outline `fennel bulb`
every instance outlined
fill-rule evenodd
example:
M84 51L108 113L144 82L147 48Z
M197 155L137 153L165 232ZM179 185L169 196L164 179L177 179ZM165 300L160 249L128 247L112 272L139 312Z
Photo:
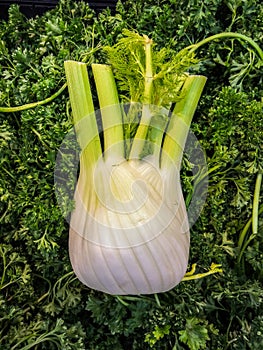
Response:
M71 216L69 238L69 245L70 257L73 268L80 281L92 288L111 294L142 294L163 292L172 288L181 281L187 269L190 240L186 209L178 177L180 172L175 168L159 170L150 159L144 160L123 160L116 164L100 159L94 170L81 172L75 194L75 200L76 206ZM91 177L91 181L86 180Z

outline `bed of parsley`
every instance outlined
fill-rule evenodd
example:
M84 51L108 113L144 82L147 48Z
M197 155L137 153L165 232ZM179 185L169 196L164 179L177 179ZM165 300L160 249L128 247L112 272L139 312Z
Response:
M191 230L191 246L189 266L197 262L197 272L205 272L212 263L222 264L223 272L200 279L181 283L171 291L157 295L118 298L91 290L80 283L73 274L68 255L68 226L57 203L54 188L54 169L57 152L63 139L72 126L67 89L49 104L16 113L0 113L0 304L0 350L48 349L75 350L111 349L230 350L263 349L263 242L262 189L260 198L258 233L250 242L251 226L244 239L249 242L240 260L238 240L242 231L251 217L256 176L263 166L262 158L263 114L262 65L256 62L256 58L237 41L225 40L203 47L199 54L204 60L196 69L209 78L192 125L192 130L205 151L209 175L208 195L202 213ZM119 2L114 13L106 10L97 15L85 2L61 0L55 9L35 18L27 19L15 4L10 7L8 21L0 21L0 106L17 106L47 98L59 89L65 82L63 63L65 59L84 60L88 62L100 62L102 58L99 46L114 44L124 28L134 29L151 36L160 47L166 45L178 49L221 31L236 31L251 37L260 44L263 37L263 8L261 0L205 0L200 3L194 0L144 0ZM186 197L192 190L192 178L191 165L186 159L181 173Z

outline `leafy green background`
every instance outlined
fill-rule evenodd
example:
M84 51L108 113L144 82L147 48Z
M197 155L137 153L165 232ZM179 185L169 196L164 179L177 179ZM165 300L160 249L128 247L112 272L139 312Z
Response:
M223 40L204 46L197 54L204 59L192 71L207 75L208 81L191 128L206 153L209 185L207 199L200 217L191 230L191 248L189 265L197 263L197 272L205 272L213 262L222 265L223 273L196 280L181 283L171 291L157 295L118 298L89 289L80 283L73 274L68 255L68 225L59 208L54 191L54 166L60 144L72 127L67 90L49 104L18 113L0 113L0 149L1 153L0 204L0 350L52 349L73 350L110 349L163 349L258 350L263 348L263 222L260 214L258 234L249 243L239 260L238 238L251 217L254 191L257 173L262 170L262 143L263 125L262 102L262 65L246 44L231 40ZM121 35L123 28L134 29L153 38L159 47L167 46L177 50L221 31L236 31L251 37L260 45L263 37L263 6L261 0L205 0L201 2L193 0L144 0L119 2L115 14L108 10L96 15L85 2L61 0L56 8L39 17L27 19L21 14L17 5L10 6L8 21L0 21L0 106L15 106L47 98L65 83L63 64L65 59L84 60L88 62L103 62L104 57L98 46L114 44ZM182 171L182 181L187 199L194 190L191 165L185 158ZM244 240L248 241L252 233L250 226Z

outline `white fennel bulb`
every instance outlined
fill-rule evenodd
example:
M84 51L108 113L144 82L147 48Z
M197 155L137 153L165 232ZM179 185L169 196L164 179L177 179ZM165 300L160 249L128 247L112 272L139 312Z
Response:
M81 173L75 193L75 199L76 207L72 214L70 223L69 242L70 257L73 268L80 281L92 288L111 294L145 294L168 291L180 282L187 269L190 240L187 216L185 205L181 190L178 171L173 167L170 171L157 169L151 160L123 160L118 165L100 159L96 168L92 170L93 175L86 172ZM89 182L86 177L91 177Z

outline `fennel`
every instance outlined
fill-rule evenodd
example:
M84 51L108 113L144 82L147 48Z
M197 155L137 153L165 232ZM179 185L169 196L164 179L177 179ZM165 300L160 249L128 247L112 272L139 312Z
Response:
M80 173L74 197L76 206L72 213L70 224L69 243L70 258L74 270L79 279L89 287L108 293L117 295L158 293L171 289L181 281L199 277L185 275L187 267L190 242L189 224L180 182L180 171L182 156L186 140L194 113L206 82L206 77L198 75L188 75L187 70L198 61L193 53L202 45L212 40L229 37L245 40L252 46L262 61L263 53L256 43L246 36L234 33L223 33L210 37L175 54L165 48L157 51L153 42L148 36L125 30L123 38L114 46L105 48L110 64L93 64L92 69L100 105L100 111L103 128L99 130L92 101L88 74L85 63L66 61L65 68L75 128L81 148L80 163ZM223 271L216 268L212 273Z
M192 54L186 60L181 60L182 52L169 66L165 61L169 55L162 50L160 57L153 49L153 42L147 37L131 33L116 46L118 63L128 40L134 53L126 52L131 64L141 70L140 74L127 80L123 75L121 91L128 88L131 93L130 104L120 103L114 76L115 70L108 65L94 64L92 69L100 105L103 136L96 120L86 65L80 62L66 61L65 66L76 134L82 151L80 157L80 172L74 198L76 206L72 213L70 224L69 250L73 269L80 280L89 287L113 294L148 294L169 290L181 281L187 270L190 239L188 220L180 182L180 162L191 121L206 80L204 76L189 76L184 70L195 62ZM173 112L169 110L174 102L177 102ZM107 48L109 56L114 55L112 50ZM122 63L120 69L128 70ZM119 83L121 71L115 74L119 77ZM103 137L103 147L99 138ZM166 96L169 85L169 98ZM139 86L137 92L134 86Z

